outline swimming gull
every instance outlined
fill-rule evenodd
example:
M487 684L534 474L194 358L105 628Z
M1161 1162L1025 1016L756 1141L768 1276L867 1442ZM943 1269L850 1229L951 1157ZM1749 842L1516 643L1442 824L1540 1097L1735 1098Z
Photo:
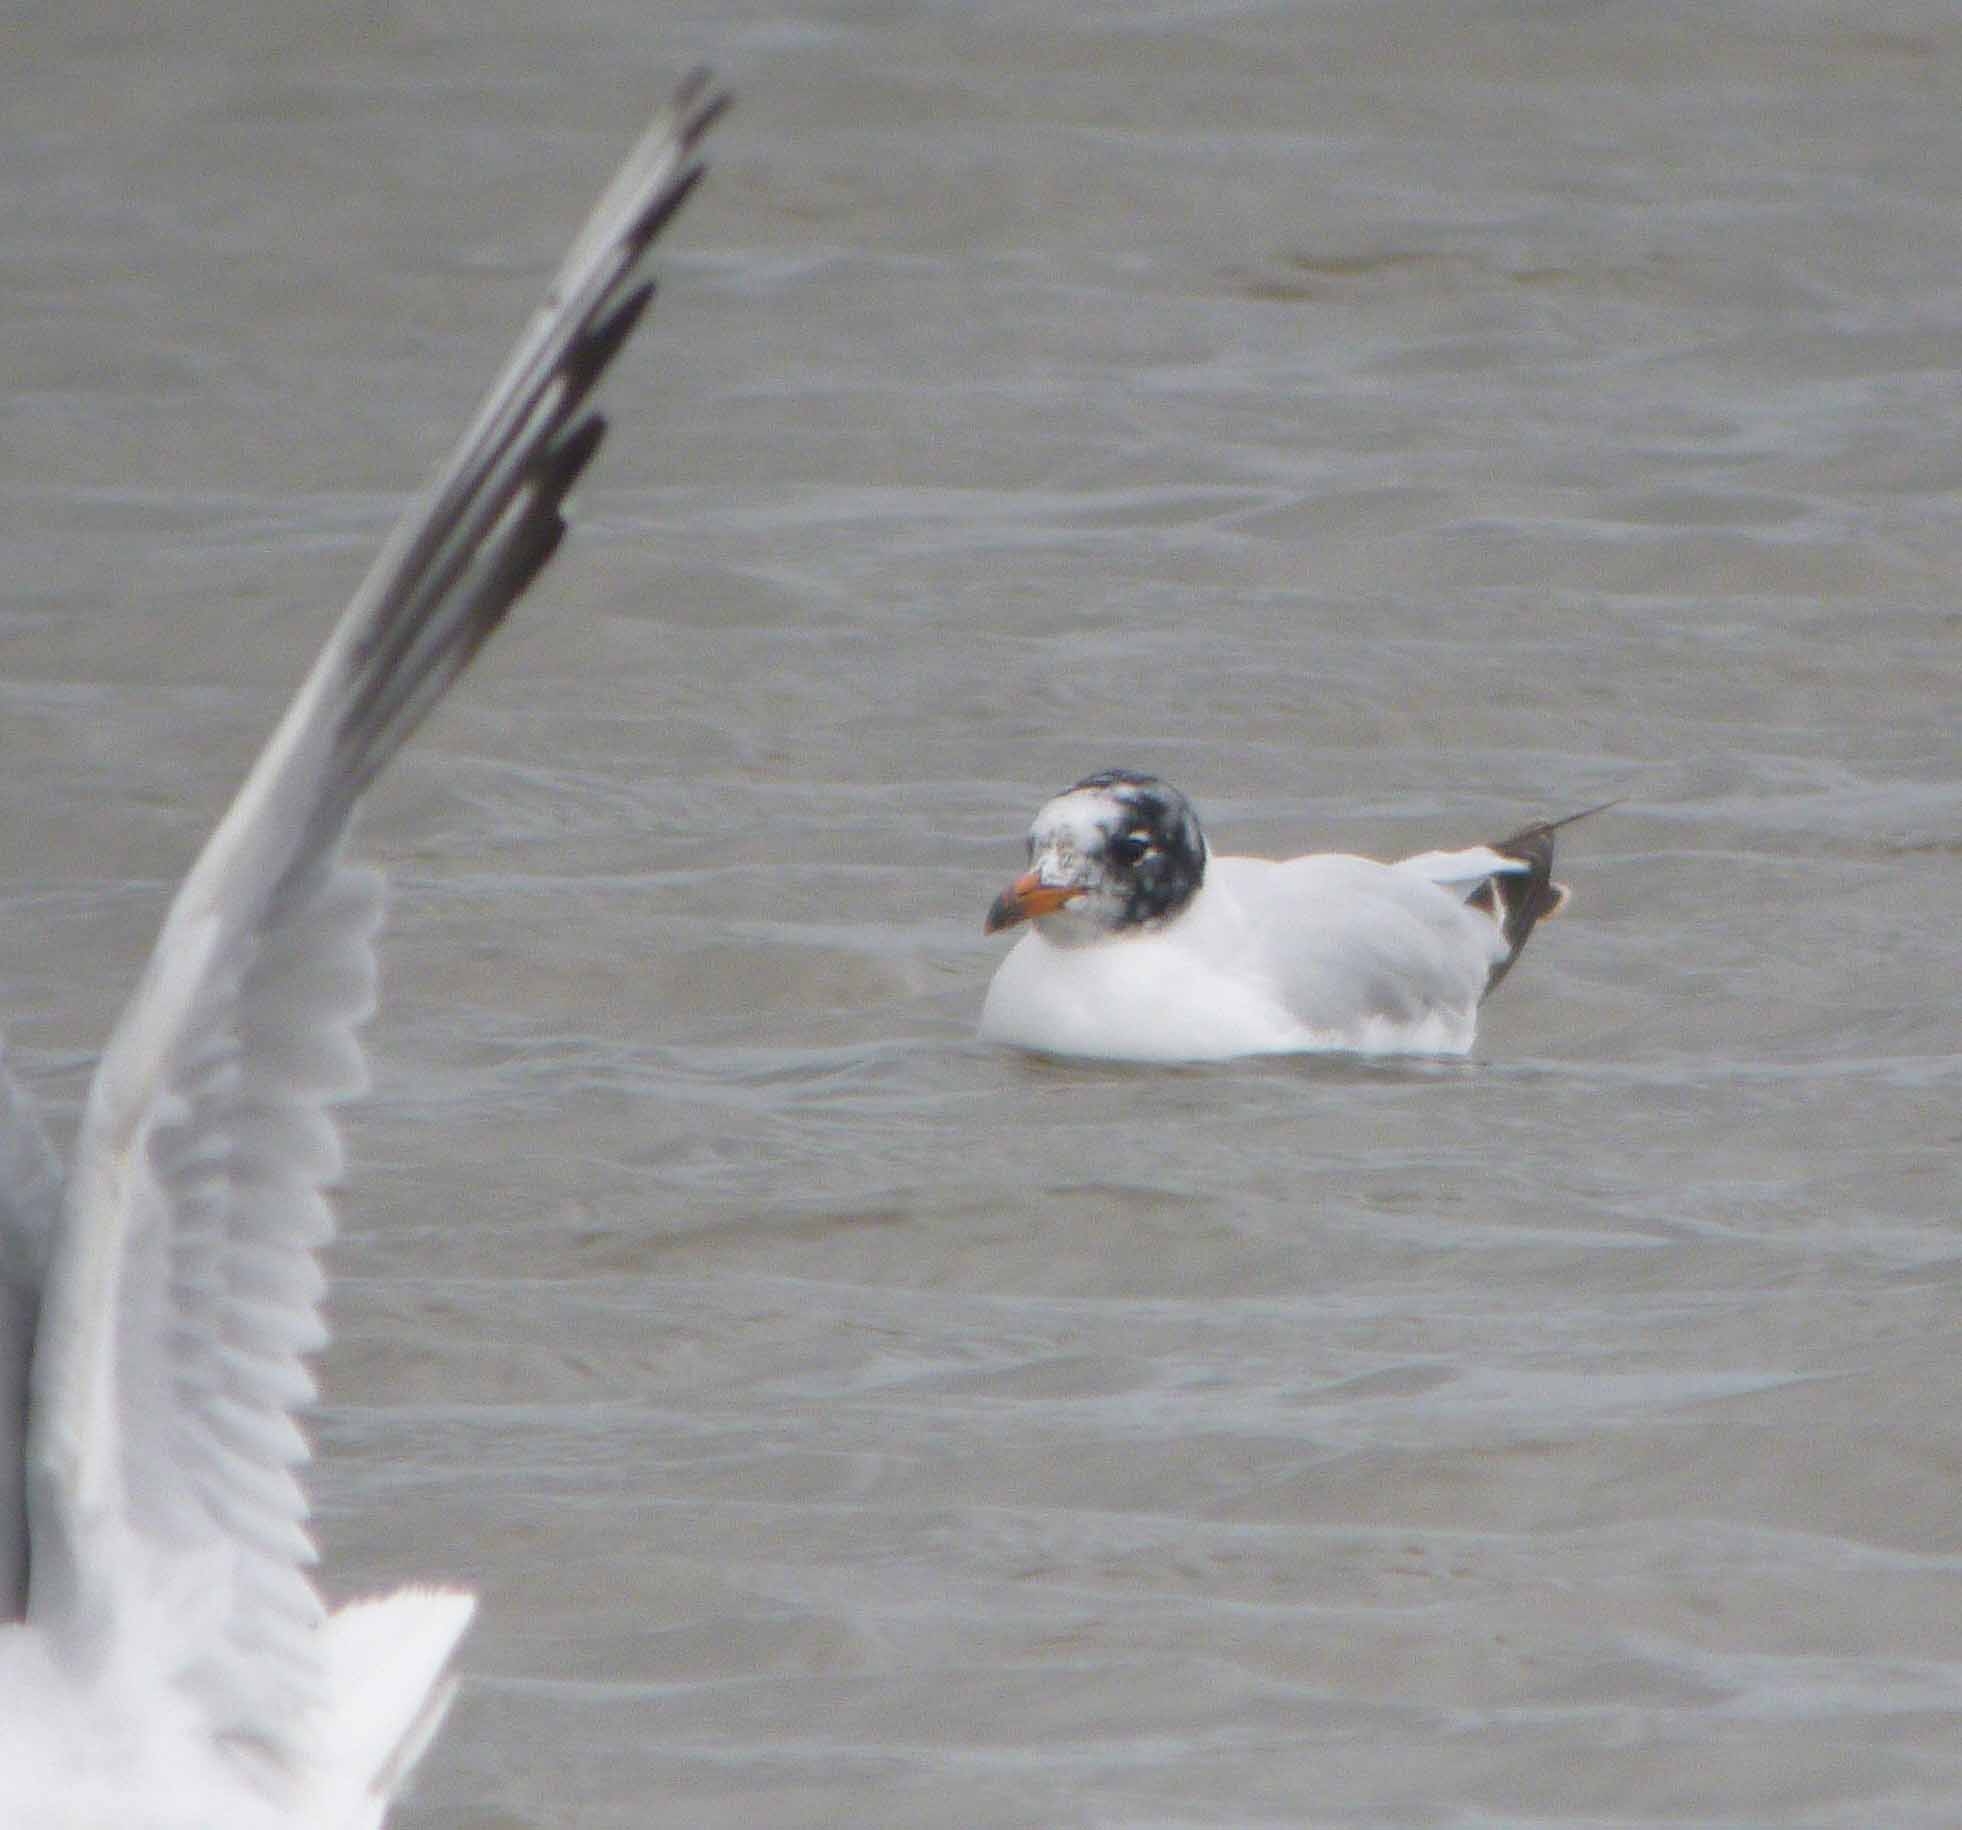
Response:
M1027 839L1029 868L997 898L986 919L987 932L1032 923L1000 966L986 996L980 1027L983 1038L1056 1055L1171 1062L1312 1051L1461 1054L1471 1047L1480 1003L1508 972L1537 924L1565 907L1569 891L1551 878L1555 831L1602 808L1528 826L1492 844L1424 853L1387 864L1347 854L1314 853L1282 860L1211 853L1187 797L1156 776L1111 769L1085 778L1038 810Z

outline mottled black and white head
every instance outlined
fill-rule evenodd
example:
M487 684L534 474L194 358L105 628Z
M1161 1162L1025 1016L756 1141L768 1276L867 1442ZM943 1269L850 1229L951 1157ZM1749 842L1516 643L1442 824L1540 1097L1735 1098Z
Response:
M1119 934L1148 931L1177 916L1200 890L1207 850L1196 814L1181 792L1151 775L1111 769L1088 777L1042 806L1027 835L1029 868L995 900L984 925L988 933L1035 919L1046 938L1065 944L1082 944Z

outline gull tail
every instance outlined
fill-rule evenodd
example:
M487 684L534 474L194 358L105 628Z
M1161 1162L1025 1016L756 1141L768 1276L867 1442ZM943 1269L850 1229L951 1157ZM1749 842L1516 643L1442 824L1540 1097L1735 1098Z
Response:
M357 1830L377 1826L440 1726L454 1696L457 1681L449 1671L450 1661L475 1609L474 1597L464 1591L410 1587L338 1607L321 1628L326 1679L322 1739L328 1743L318 1769L331 1776L337 1796L318 1821Z
M1493 918L1509 948L1505 956L1493 966L1484 992L1488 996L1502 982L1538 924L1559 915L1571 898L1569 887L1552 879L1556 834L1560 829L1621 804L1623 796L1553 820L1533 824L1491 844L1489 850L1513 862L1514 869L1487 877L1466 901Z

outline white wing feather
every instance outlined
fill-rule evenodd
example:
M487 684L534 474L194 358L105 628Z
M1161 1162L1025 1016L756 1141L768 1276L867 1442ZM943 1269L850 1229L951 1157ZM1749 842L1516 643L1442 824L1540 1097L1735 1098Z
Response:
M177 897L139 988L119 1021L91 1087L37 1325L27 1440L28 1620L73 1675L153 1657L218 1738L260 1750L285 1767L318 1755L305 1724L335 1676L323 1652L298 1467L307 1450L291 1413L312 1394L304 1358L323 1341L315 1252L333 1230L325 1195L343 1161L330 1107L363 1086L357 1029L373 1007L380 879L341 862L341 840L361 794L473 655L558 544L561 499L597 445L601 422L579 409L648 303L636 263L700 176L692 152L723 103L697 78L636 149L577 240L546 301L442 474L399 525Z
M1417 876L1437 885L1461 890L1468 894L1495 875L1529 875L1531 867L1526 861L1502 854L1489 847L1481 845L1452 851L1435 850L1409 856L1396 861L1391 868Z

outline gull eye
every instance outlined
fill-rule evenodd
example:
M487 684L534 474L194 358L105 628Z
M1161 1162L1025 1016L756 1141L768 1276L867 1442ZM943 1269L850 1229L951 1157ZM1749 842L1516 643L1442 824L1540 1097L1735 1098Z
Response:
M1152 848L1150 834L1139 829L1110 839L1107 849L1113 860L1124 867L1134 866L1146 856Z

